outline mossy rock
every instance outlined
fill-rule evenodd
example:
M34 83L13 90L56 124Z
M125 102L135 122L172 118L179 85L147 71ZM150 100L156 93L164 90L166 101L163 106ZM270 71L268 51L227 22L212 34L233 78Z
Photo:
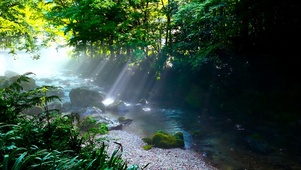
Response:
M184 141L184 136L182 132L177 132L174 134L174 138L175 137Z
M184 145L183 134L181 132L177 132L175 135L171 135L167 133L163 132L158 132L154 134L152 138L152 144L156 147L167 149L172 148L179 148L184 147Z
M145 137L147 138L142 138L143 141L149 145L153 144L152 143L152 138L151 138Z
M79 125L78 125L81 131L88 131L93 128L97 128L99 126L96 122L96 121L93 117L89 116L87 116L82 119L81 120Z
M121 123L127 120L128 119L122 116L120 117L118 117L118 121Z

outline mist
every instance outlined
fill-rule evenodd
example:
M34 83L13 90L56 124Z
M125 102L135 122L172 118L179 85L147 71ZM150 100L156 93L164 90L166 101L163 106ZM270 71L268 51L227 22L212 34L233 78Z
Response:
M53 74L61 72L65 67L67 63L72 59L68 55L68 54L71 49L64 48L56 49L55 47L51 47L49 48L45 48L39 51L40 57L39 59L33 59L30 54L28 54L24 52L18 52L14 57L12 54L8 54L9 50L0 50L0 75L4 75L6 71L11 71L15 72L19 74L23 74L27 72L33 72L36 76L41 77L47 77L52 75Z

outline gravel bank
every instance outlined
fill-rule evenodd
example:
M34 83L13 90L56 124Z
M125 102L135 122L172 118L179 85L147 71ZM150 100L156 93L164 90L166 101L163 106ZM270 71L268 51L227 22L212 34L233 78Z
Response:
M167 149L153 148L147 151L141 147L145 144L140 137L134 134L129 133L125 131L117 130L111 130L107 136L111 139L117 139L115 140L111 140L109 144L108 152L111 153L119 146L113 142L115 141L121 143L123 147L123 152L122 159L128 161L130 165L136 164L142 167L148 163L151 163L147 166L146 170L218 170L206 164L205 163L201 155L191 150L187 150L178 148L172 149Z

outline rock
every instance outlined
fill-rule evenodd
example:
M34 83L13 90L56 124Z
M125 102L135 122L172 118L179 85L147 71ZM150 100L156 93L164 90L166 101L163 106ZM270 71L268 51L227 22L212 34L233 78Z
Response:
M85 119L91 118L94 119L96 124L106 124L106 125L108 128L108 130L121 130L122 128L122 124L118 122L115 118L109 117L102 113L102 112L99 108L95 107L89 107L85 108L82 108L76 111L79 115L81 120L87 121ZM86 124L85 126L87 126Z
M33 107L24 111L25 114L32 115L37 115L43 112L43 109L39 107L35 106L36 107Z
M75 88L70 91L69 96L71 103L74 106L81 107L85 107L92 106L92 104L96 102L100 102L104 100L104 95L96 91L91 90L82 88Z
M96 107L100 109L104 112L105 112L106 108L104 104L103 103L99 101L94 101L96 102L92 103L91 104L92 107Z
M22 88L23 86L23 90L27 91L35 89L37 86L35 80L35 79L29 77L28 76L29 80L28 82L22 81L21 83ZM17 81L18 80L20 76L18 75L16 76L10 77L10 81L13 82Z
M122 116L123 117L118 117L118 118L119 124L120 122L123 126L130 125L132 123L133 119L126 118Z
M7 70L6 72L5 70L4 76L8 77L9 78L16 76L20 75L19 74L19 73L9 70Z
M122 124L118 122L119 121L114 118L108 117L104 115L92 115L93 118L96 119L96 120L98 124L103 123L101 124L106 124L108 128L108 130L122 130Z
M62 112L67 112L71 110L72 108L72 104L70 102L66 102L64 103L63 104L63 108Z
M80 117L82 118L88 116L94 115L99 116L97 115L103 114L102 110L96 107L88 107L84 108L78 108L77 110L73 110L72 112L76 112L79 113Z
M61 98L65 96L64 91L63 89L58 88L56 89L52 89L54 90L47 91L47 96L57 96Z
M61 112L64 110L62 103L58 101L54 101L54 102L48 104L48 109L50 110L54 110L55 109Z
M4 88L8 86L9 84L9 79L5 76L0 76L0 88Z
M183 148L184 146L184 140L183 133L181 132L177 132L177 133L173 135L163 132L159 131L161 132L156 132L152 137L151 139L147 138L143 139L148 145L152 145L159 148L169 149L170 148Z
M129 111L127 107L123 101L119 100L115 100L112 104L108 105L106 108L107 111L111 111L119 113L124 113Z
M138 103L143 104L143 105L148 104L148 101L145 99L140 99Z
M37 86L34 79L33 78L29 78L29 82L22 82L21 85L23 88L23 90L27 91L35 89Z

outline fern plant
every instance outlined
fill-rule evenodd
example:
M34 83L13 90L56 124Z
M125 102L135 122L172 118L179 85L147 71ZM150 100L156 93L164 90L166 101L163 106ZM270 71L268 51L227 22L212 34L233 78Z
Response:
M21 85L21 81L29 81L28 76L34 73L27 73L22 75L14 82L4 88L0 88L0 168L5 170L8 169L12 170L23 169L73 169L78 170L85 169L90 170L94 169L131 170L138 170L140 166L134 165L129 167L126 161L121 160L122 148L122 144L110 157L106 151L107 146L102 138L96 138L96 135L100 133L102 134L107 133L107 129L106 125L102 124L92 127L85 135L80 134L79 128L75 126L75 120L79 121L79 116L75 112L67 116L62 116L58 110L50 110L47 103L57 100L61 100L56 96L46 96L47 90L52 90L57 87L47 86L38 87L34 90L24 91ZM45 109L43 112L37 115L32 115L24 114L24 111L35 106L39 106Z

